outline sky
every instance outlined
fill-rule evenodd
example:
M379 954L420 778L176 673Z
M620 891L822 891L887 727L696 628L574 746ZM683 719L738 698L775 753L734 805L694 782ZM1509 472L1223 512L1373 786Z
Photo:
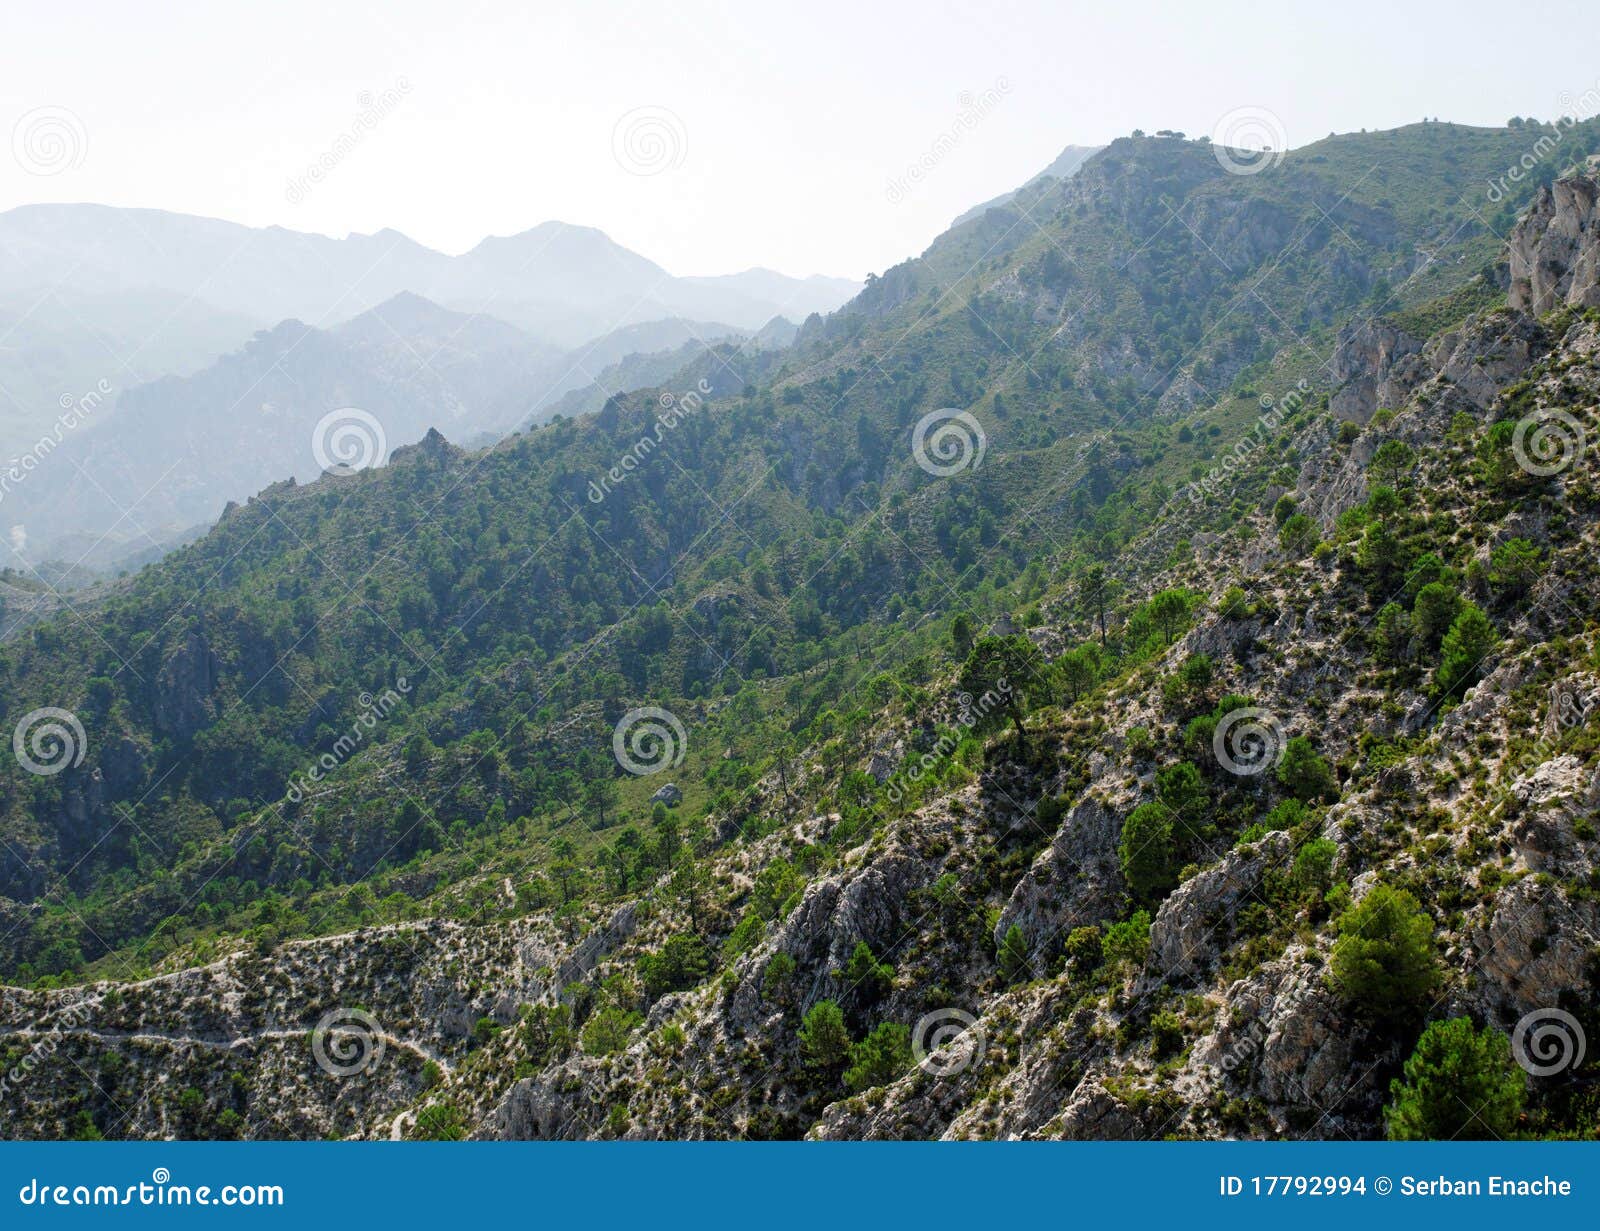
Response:
M1490 126L1518 113L1551 120L1600 83L1593 3L1482 3L1198 4L830 2L718 4L703 0L640 3L320 2L8 4L0 35L0 135L10 134L11 158L0 151L0 206L63 200L151 207L340 236L390 227L448 253L552 219L597 227L676 274L714 274L763 265L786 273L864 276L919 252L965 208L1025 182L1068 144L1099 145L1139 127L1209 135L1241 113L1292 148L1338 131L1392 127L1429 117Z

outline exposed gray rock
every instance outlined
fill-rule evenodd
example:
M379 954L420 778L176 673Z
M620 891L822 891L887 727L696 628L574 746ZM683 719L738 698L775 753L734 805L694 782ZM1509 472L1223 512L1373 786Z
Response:
M1151 950L1146 977L1157 985L1183 981L1209 966L1231 938L1231 921L1246 898L1258 887L1266 868L1284 863L1293 848L1287 832L1270 832L1251 848L1237 848L1228 852L1218 863L1183 882L1164 900L1151 926Z
M667 783L651 795L651 803L661 803L670 808L679 806L682 799L682 790L674 783Z
M1589 985L1585 966L1600 943L1600 908L1591 902L1570 899L1558 885L1542 885L1530 876L1500 888L1487 910L1488 919L1473 931L1470 941L1475 966L1480 976L1472 998L1483 1010L1513 1020L1529 1010L1557 1006L1562 993Z
M1340 331L1330 365L1339 386L1330 396L1329 409L1338 418L1365 423L1379 407L1399 408L1414 387L1430 374L1421 358L1422 342L1379 318L1350 325Z
M1513 306L1538 315L1561 306L1600 307L1600 181L1588 173L1563 178L1540 188L1531 207L1513 231L1509 243L1511 282L1509 297Z
M1075 927L1094 924L1117 914L1124 890L1117 850L1123 816L1093 796L1083 799L1066 814L1052 843L1041 853L1015 887L993 932L996 946L1013 925L1019 926L1028 942L1035 970L1042 970Z
M217 662L205 638L197 631L190 631L178 649L163 665L156 681L155 720L157 728L163 733L184 739L192 736L215 717L212 696L217 680Z

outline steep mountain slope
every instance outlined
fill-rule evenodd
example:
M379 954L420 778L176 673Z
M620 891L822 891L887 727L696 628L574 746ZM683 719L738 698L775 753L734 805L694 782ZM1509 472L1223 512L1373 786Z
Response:
M155 982L13 993L6 1005L15 1051L46 1035L75 1058L30 1085L28 1126L107 1132L617 1135L1116 1135L1376 1131L1384 1084L1425 1019L1467 1013L1494 1025L1591 987L1593 838L1565 806L1592 754L1586 727L1558 722L1549 748L1515 739L1532 692L1588 686L1592 457L1541 475L1522 467L1533 413L1592 421L1595 322L1469 312L1498 276L1472 277L1493 244L1460 192L1525 136L1429 126L1324 145L1252 180L1223 175L1207 149L1157 138L1121 143L1014 214L1050 203L1049 224L1013 241L992 210L869 287L837 320L807 325L794 352L702 355L678 380L467 457L431 436L384 471L270 490L103 602L93 622L53 621L7 650L0 685L9 714L69 706L83 726L84 764L3 778L7 966L21 977L160 974ZM1378 1021L1357 987L1327 983L1316 964L1339 968L1333 924L1377 882L1413 891L1437 932L1429 995ZM343 1008L399 1057L323 1082L303 1031ZM1271 774L1231 773L1212 736L1240 709L1270 711L1285 759ZM983 1057L911 1071L930 1013L981 1025ZM1395 306L1448 327L1366 369L1361 348ZM1536 1085L1528 1106L1535 1131L1592 1131L1593 1109ZM1404 395L1341 426L1324 411L1332 372L1345 386ZM1056 247L1096 309L1066 332L1048 255ZM623 738L646 706L673 778L616 772L649 751ZM1401 150L1438 203L1393 172L1369 200L1357 190ZM171 1098L135 1095L150 1062L174 1073ZM1229 319L1259 310L1268 324L1220 344ZM1361 317L1325 368L1322 347L1352 310ZM1545 934L1557 909L1572 916L1572 945ZM1326 1117L1296 1122L1308 1088Z
M1047 179L1066 179L1076 172L1083 164L1103 147L1067 145L1043 171L1033 177L1018 189L998 196L971 208L956 218L950 226L955 227L980 216L990 209L1005 205L1019 194L1035 187Z
M754 376L756 358L766 361L792 344L799 328L783 318L776 318L756 333L684 324L680 332L690 337L673 348L640 349L595 372L593 380L585 386L540 398L529 424L541 422L555 415L570 417L599 411L610 398L626 391L658 387L695 388L700 379L722 380L735 362ZM586 347L583 352L587 367L597 352ZM652 330L658 336L665 336L666 330Z
M804 672L880 640L909 657L920 647L904 630L957 595L984 607L1033 560L1028 543L1051 542L1062 565L1087 548L1107 557L1142 526L1136 502L1111 497L1130 480L1157 500L1215 448L1213 431L1245 430L1254 398L1219 401L1217 424L1187 441L1150 412L1177 399L1104 374L1136 355L1141 335L1203 354L1214 343L1175 332L1249 312L1295 285L1311 305L1353 300L1363 289L1342 236L1279 221L1286 247L1260 258L1268 275L1244 286L1201 249L1243 240L1238 218L1320 179L1294 162L1256 178L1225 175L1204 146L1149 138L1115 145L1061 191L1089 191L1058 207L1059 230L1037 231L1003 263L963 271L957 262L991 226L992 212L873 285L835 322L809 326L794 351L708 357L664 395L710 410L666 412L656 395L618 399L593 421L541 430L485 457L462 458L438 440L408 455L407 465L302 489L276 487L81 622L76 617L18 647L6 701L20 714L44 705L79 706L92 679L106 727L96 745L127 750L97 804L72 802L76 773L13 794L9 882L24 901L72 868L77 892L111 893L99 926L78 927L69 911L38 932L41 947L61 924L88 953L138 937L151 905L127 917L106 874L140 860L116 804L143 799L142 828L170 841L200 822L191 885L206 883L207 847L280 800L292 767L332 737L361 689L436 672L410 721L436 741L457 742L479 727L505 735L538 706L607 697L728 695L748 680ZM1334 143L1352 185L1379 177L1387 155L1406 153L1416 175L1476 181L1523 133L1489 134L1429 125ZM982 483L934 483L907 446L914 422L938 405L971 405L988 439ZM1075 335L1008 304L1018 296L1050 296L1050 263L1035 246L1157 311L1091 312ZM215 374L230 405L243 385L278 380L273 361L297 339L271 338ZM806 720L852 678L841 666L795 686ZM406 834L401 860L421 849L422 826L393 814L362 841ZM935 285L899 309L882 302L892 283L919 279ZM546 807L552 785L537 775L506 808ZM1159 194L1187 184L1197 193L1187 226ZM529 748L527 770L581 772L573 762ZM283 399L297 398L323 367L307 360ZM1420 227L1437 215L1414 193L1399 198ZM297 360L337 345L330 336L307 331ZM1401 251L1407 231L1398 216L1378 228ZM1089 434L1121 415L1139 435ZM469 823L486 815L486 797L460 806ZM635 478L620 463L651 460ZM340 876L365 872L347 855ZM1354 187L1343 208L1359 221ZM520 682L505 697L502 670Z

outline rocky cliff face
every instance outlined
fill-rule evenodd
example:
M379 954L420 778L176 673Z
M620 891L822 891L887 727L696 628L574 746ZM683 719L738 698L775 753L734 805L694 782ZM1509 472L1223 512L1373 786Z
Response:
M1532 206L1511 236L1509 247L1511 274L1510 302L1513 307L1539 315L1561 306L1600 307L1600 179L1589 173L1556 180L1553 185L1541 188Z
M1422 343L1383 320L1367 320L1341 329L1331 362L1334 379L1340 383L1330 398L1330 409L1341 418L1364 424L1377 409L1402 404L1410 389L1428 372L1426 361L1421 355Z

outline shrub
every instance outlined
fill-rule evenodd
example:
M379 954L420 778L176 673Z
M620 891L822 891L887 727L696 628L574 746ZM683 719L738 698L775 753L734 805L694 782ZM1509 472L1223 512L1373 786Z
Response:
M1485 614L1475 604L1467 603L1452 624L1442 643L1440 663L1435 676L1435 688L1438 695L1447 695L1463 689L1480 676L1483 663L1498 642L1497 634Z
M1296 513L1282 524L1279 531L1279 541L1284 550L1295 556L1304 556L1316 546L1319 536L1317 525L1310 517L1303 513Z
M1153 1056L1159 1060L1176 1054L1183 1049L1184 1038L1181 1020L1170 1010L1161 1010L1152 1016L1150 1024Z
M709 969L709 959L704 942L698 937L691 934L678 934L669 938L658 952L641 956L639 960L639 971L647 995L652 999L671 991L686 990L704 979Z
M1468 1018L1454 1018L1429 1024L1405 1064L1402 1079L1393 1079L1390 1088L1392 1100L1384 1115L1389 1140L1412 1140L1505 1137L1514 1130L1525 1097L1526 1081L1514 1062L1506 1035L1489 1027L1478 1033Z
M997 949L997 957L1001 976L1008 983L1014 982L1025 976L1029 971L1029 948L1025 937L1019 925L1013 924L1004 935Z
M1414 1012L1437 986L1439 978L1431 920L1410 893L1377 884L1357 903L1340 916L1330 962L1330 982L1335 990L1361 1012L1380 1023L1395 1024Z
M1289 740L1277 772L1278 781L1299 800L1309 802L1319 800L1332 801L1338 798L1338 783L1332 769L1306 737L1297 735Z
M764 971L762 987L764 996L770 999L785 989L797 970L797 959L785 952L779 952L770 959Z
M1156 779L1156 793L1162 804L1185 821L1193 822L1203 816L1209 805L1209 795L1197 768L1191 762L1183 761L1164 768L1158 772Z
M1172 811L1160 803L1146 803L1136 808L1125 821L1119 843L1119 857L1123 875L1133 893L1141 899L1157 899L1176 884L1177 855L1173 832Z
M1337 854L1337 845L1329 839L1317 838L1306 843L1297 853L1289 874L1289 881L1292 888L1298 892L1315 891L1319 893L1326 890L1331 883L1333 862Z
M1103 950L1101 930L1092 924L1073 928L1064 945L1064 953L1070 968L1080 974L1096 970L1103 960Z
M1125 966L1142 967L1149 953L1151 917L1147 911L1138 910L1128 920L1110 925L1106 930L1103 946L1106 961L1120 967Z
M1538 577L1540 569L1541 550L1527 539L1513 538L1495 548L1491 556L1488 575L1490 583L1510 596L1517 596L1526 591Z
M1411 623L1420 642L1428 653L1434 653L1461 609L1462 600L1454 588L1442 582L1430 582L1419 589L1413 602Z
M845 1085L853 1092L887 1084L904 1074L913 1063L909 1028L899 1023L882 1023L851 1049L851 1064L844 1075Z
M852 1044L839 1006L831 1000L820 1000L804 1015L798 1036L802 1058L807 1067L819 1071L838 1070L849 1058Z
M858 992L864 1001L870 1002L879 998L889 990L893 976L893 968L890 964L879 962L867 942L858 941L844 970L843 977L851 989Z
M1196 654L1188 657L1174 675L1163 683L1163 695L1168 706L1185 713L1191 713L1205 705L1214 676L1214 665L1210 657L1204 654Z

